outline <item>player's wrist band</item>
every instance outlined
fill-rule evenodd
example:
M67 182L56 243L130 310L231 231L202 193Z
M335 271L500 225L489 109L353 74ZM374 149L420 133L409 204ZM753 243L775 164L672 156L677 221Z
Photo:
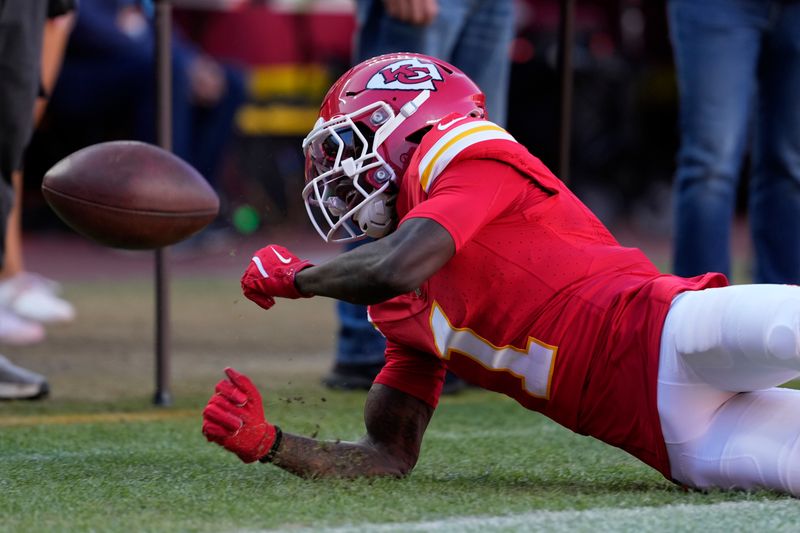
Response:
M259 459L259 462L266 463L271 463L275 456L282 441L283 433L279 426L274 426L276 431L275 435L275 439L268 453Z

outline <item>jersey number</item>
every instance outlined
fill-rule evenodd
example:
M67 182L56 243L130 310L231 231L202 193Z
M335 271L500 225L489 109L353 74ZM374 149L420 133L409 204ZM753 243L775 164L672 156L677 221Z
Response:
M522 386L526 392L536 397L548 399L550 394L550 385L557 347L549 345L529 336L526 350L519 349L512 346L497 347L468 328L458 328L453 326L437 302L433 302L430 320L433 336L439 358L449 360L453 351L466 356L490 370L506 372L520 379Z

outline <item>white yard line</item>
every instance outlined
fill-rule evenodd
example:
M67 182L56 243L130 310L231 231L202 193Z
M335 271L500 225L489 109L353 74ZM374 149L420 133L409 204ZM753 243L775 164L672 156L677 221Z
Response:
M483 516L459 517L437 520L401 523L367 523L331 528L314 527L306 529L292 528L286 530L295 533L348 533L367 532L371 533L412 532L479 532L494 531L567 532L571 533L590 532L646 532L693 531L729 533L746 531L793 532L800 530L800 500L762 500L758 501L726 502L707 505L694 505L682 504L657 507L601 508L584 510L542 511L502 516Z

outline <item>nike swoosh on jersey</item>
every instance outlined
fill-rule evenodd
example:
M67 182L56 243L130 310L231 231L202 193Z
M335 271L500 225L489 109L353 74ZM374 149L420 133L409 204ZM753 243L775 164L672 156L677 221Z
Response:
M443 124L441 123L437 124L437 129L441 131L443 131L448 128L455 123L462 120L466 119L468 117L458 117L448 122Z
M291 261L291 259L284 258L275 248L270 248L273 252L281 262L285 264L289 264Z
M264 268L262 263L259 257L255 255L252 259L256 266L259 271L264 278L269 278L268 274Z

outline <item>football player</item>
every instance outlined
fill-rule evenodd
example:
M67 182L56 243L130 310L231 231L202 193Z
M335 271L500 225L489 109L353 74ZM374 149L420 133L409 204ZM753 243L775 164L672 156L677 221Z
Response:
M333 85L322 104L319 121L303 143L306 159L305 203L315 228L326 241L349 241L368 235L378 240L316 267L277 244L257 250L241 281L245 296L269 310L277 298L324 296L370 305L370 319L387 339L386 363L366 398L365 416L367 435L357 442L324 442L283 432L265 419L260 394L249 378L228 368L204 412L203 434L248 462L269 462L301 476L405 476L416 465L425 428L437 404L446 368L480 387L503 393L578 433L590 435L626 451L678 483L692 487L748 488L762 487L800 495L800 392L775 387L800 375L800 287L762 285L728 287L724 275L712 273L689 279L660 273L640 250L622 247L590 211L534 156L485 116L481 91L457 68L436 59L411 53L376 57L354 67Z

